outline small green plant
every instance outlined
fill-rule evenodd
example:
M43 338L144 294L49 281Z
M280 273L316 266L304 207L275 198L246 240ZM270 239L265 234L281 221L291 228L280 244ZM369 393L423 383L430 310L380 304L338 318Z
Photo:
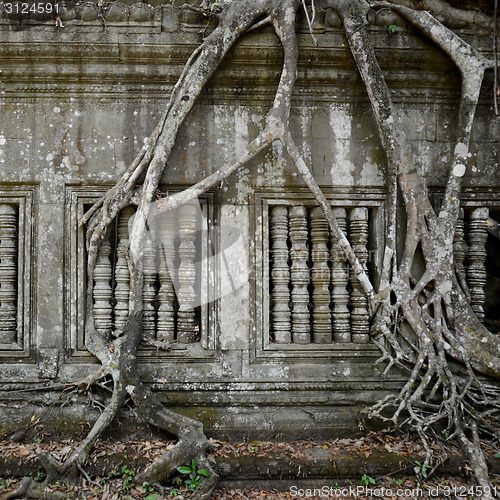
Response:
M372 485L376 485L377 483L377 481L373 478L367 475L368 474L363 474L361 478L361 484L366 487Z
M351 480L347 479L346 478L346 483L349 485L353 485L353 482Z
M398 486L401 486L403 484L403 480L401 479L390 479L388 483L388 486L392 486L390 485L395 484Z
M126 492L127 491L132 487L132 482L135 470L133 469L129 469L127 465L123 466L122 467L122 475L123 481L122 490Z
M414 467L416 474L421 474L424 479L428 478L427 477L427 472L430 467L430 465L428 464L421 464L420 462L416 461Z
M199 489L199 481L201 480L201 476L210 477L210 474L206 470L202 469L197 469L196 465L194 460L191 461L191 467L187 467L183 466L177 468L177 471L189 477L184 480L184 485L192 491Z
M143 481L142 486L143 493L149 493L154 491L154 489L148 482L144 482Z
M108 478L111 479L115 478L120 476L120 474L119 470L117 466L114 466L112 470L108 473Z
M145 500L155 500L157 499L157 495L158 494L154 493L154 488L147 482L143 482L142 485L142 492L148 495L145 498Z
M40 464L36 473L31 473L30 475L33 479L35 481L39 482L43 481L46 477L46 473L42 466Z
M130 469L127 465L123 465L120 470L117 465L108 473L108 479L121 478L123 479L122 490L125 492L129 490L132 486L132 483L135 472L135 469Z
M389 25L387 29L389 35L391 35L399 31L400 29L400 27L396 25Z

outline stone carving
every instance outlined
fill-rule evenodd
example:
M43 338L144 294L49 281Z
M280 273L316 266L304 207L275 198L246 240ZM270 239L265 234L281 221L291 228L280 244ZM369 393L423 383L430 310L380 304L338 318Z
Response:
M343 252L329 229L327 221L319 207L308 208L298 204L288 209L284 206L275 206L270 208L270 278L272 285L270 307L271 327L274 342L304 344L311 342L321 344L354 342L359 343L369 343L369 318L366 299L359 284L353 275L349 276L349 267ZM349 235L352 245L362 264L366 267L368 256L369 212L366 207L353 208L348 214L346 208L336 207L334 213L340 228L345 232L349 221Z
M471 306L480 321L484 320L484 311L483 307L485 299L484 287L486 283L486 272L485 268L487 231L487 219L489 215L487 207L481 207L475 209L470 212L469 228L468 236L470 248L468 253L469 265L467 272L467 278L470 290Z
M16 302L17 294L17 261L16 257L17 249L17 210L15 205L5 204L1 204L0 207L0 343L14 343L17 339L17 306Z
M109 240L105 239L101 243L97 262L94 273L94 287L93 291L94 299L94 312L95 326L98 332L102 335L108 335L112 329L112 307L111 303L112 295L111 281L112 271L112 267L110 259L111 248Z
M329 255L327 244L329 239L328 224L320 207L313 207L310 212L311 240L313 269L312 267L313 299L314 309L313 313L312 338L314 343L323 344L331 343L332 339L329 283L330 283L330 269L328 265Z
M174 245L176 234L176 217L169 215L159 218L160 251L159 268L159 284L158 299L159 303L157 329L157 340L171 341L174 340L175 332L175 312L174 308L175 294L173 286L172 274L174 273L175 246Z
M464 262L468 251L468 247L465 241L464 224L464 210L460 209L459 215L456 223L454 241L453 245L454 253L455 264L457 272L462 280L465 280L466 273L465 272Z
M292 293L292 342L302 344L310 342L310 329L309 296L308 287L310 280L310 272L307 264L308 258L308 253L307 242L308 238L307 217L307 209L301 205L290 208L289 217L291 248L290 252L292 262L291 273Z
M272 307L272 327L275 343L291 343L291 318L289 305L290 299L290 292L289 288L290 278L290 271L288 262L289 256L287 240L288 238L288 208L285 206L275 206L270 209L270 237L271 257L270 276L273 286L271 301Z
M155 301L157 296L156 283L157 274L156 271L156 247L149 237L146 237L144 243L144 250L143 269L144 274L143 291L143 332L144 338L151 339L155 339L156 319Z
M180 343L187 343L194 342L195 338L195 315L194 306L196 298L195 284L196 276L195 262L196 254L196 247L195 245L197 220L196 213L196 206L188 204L183 206L179 210L179 234L180 240L179 253L180 263L178 275L179 286L178 299L179 301L177 338Z
M353 309L351 313L351 341L357 343L365 343L369 342L369 318L367 308L367 301L364 295L360 284L351 269L351 284L352 288L351 299ZM368 258L367 244L368 240L368 209L364 207L355 207L350 212L350 239L353 249L362 265L366 266Z
M331 271L332 295L332 301L333 305L332 310L333 338L334 342L342 343L351 342L350 323L350 313L348 309L349 295L347 287L349 279L347 262L344 254L337 242L333 234L331 234L330 239ZM340 227L345 234L346 231L346 212L345 208L334 208L334 214Z
M116 288L115 289L115 298L116 302L115 309L115 331L118 335L124 327L128 318L129 306L130 278L127 261L125 253L128 245L128 227L129 221L134 212L134 208L129 206L124 208L121 212L118 223L118 236L117 257L115 271Z

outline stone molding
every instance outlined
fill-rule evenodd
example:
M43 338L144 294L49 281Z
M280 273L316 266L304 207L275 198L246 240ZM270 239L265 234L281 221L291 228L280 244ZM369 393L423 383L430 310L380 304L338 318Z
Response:
M142 31L136 32L129 21L117 27L110 21L104 28L100 19L96 25L70 23L59 29L38 21L27 30L14 31L9 24L0 25L5 35L0 43L1 90L4 98L25 99L50 97L96 99L161 99L166 100L182 69L184 63L203 38L202 29L206 26L195 20L183 20L187 14L168 6L158 6L162 15L149 26L139 25ZM401 31L391 37L388 33L386 18L373 25L379 62L393 91L395 101L455 103L458 78L450 61L414 30L404 28L405 22L400 20ZM335 22L325 21L326 27L316 26L318 46L313 45L310 35L299 27L300 58L294 98L302 102L358 102L367 100L343 35ZM268 29L245 36L234 48L202 95L202 99L221 102L268 102L273 98L281 67L282 51L274 35ZM490 55L490 37L464 32L464 36L486 55ZM169 31L161 28L164 17L178 19L175 29ZM127 5L116 2L107 5L116 10L120 5L129 10L144 4ZM318 13L318 20L330 19L334 13ZM25 71L28 65L34 71ZM3 19L3 23L14 21Z
M85 347L84 329L85 315L85 276L86 260L84 228L78 226L78 222L84 213L84 208L89 206L107 191L107 187L102 185L96 186L75 186L67 185L66 189L65 254L66 265L65 272L65 342L65 363L83 362L87 363L92 362L93 358ZM151 348L141 348L139 359L143 362L154 363L163 363L167 361L176 361L183 362L187 356L190 360L207 361L212 361L217 341L215 328L217 324L217 313L215 304L201 305L201 341L193 343L180 343L167 352ZM213 197L213 193L208 193L201 201L208 218L213 221L214 215L213 203L208 203ZM171 192L175 191L175 187L169 188Z
M6 185L0 184L0 205L4 204L17 207L15 243L16 248L15 263L17 269L16 276L16 314L17 318L16 335L12 342L0 344L0 358L2 363L17 362L22 359L24 361L33 361L34 357L35 338L36 284L35 280L36 272L36 246L35 241L36 219L34 207L37 191L37 186L23 185Z
M272 307L270 303L269 286L269 258L270 246L268 229L269 225L269 213L274 206L291 206L299 204L314 207L315 203L307 189L296 189L291 192L270 188L256 190L254 197L255 215L250 219L254 221L262 220L260 224L254 223L252 230L255 238L255 260L252 264L255 271L253 282L261 282L263 286L255 286L251 302L255 305L252 314L254 327L250 330L255 333L251 339L253 362L263 362L276 356L288 362L299 362L305 359L320 359L343 358L351 360L358 358L377 356L379 352L374 344L338 343L275 343L270 340L269 335ZM348 189L323 187L323 190L334 208L338 207L372 209L372 237L377 239L376 250L371 257L371 266L374 270L381 259L380 250L382 246L380 239L383 234L385 193L380 189L357 189L354 194ZM263 255L263 259L259 259L259 255Z

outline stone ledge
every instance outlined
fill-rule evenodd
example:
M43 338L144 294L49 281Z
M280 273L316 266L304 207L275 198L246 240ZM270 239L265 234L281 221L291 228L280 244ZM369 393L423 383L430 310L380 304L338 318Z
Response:
M64 1L12 0L12 4L48 4L57 5L57 10L50 9L39 12L30 12L18 7L12 9L0 5L0 19L19 21L26 23L53 23L56 16L63 22L77 22L105 24L106 22L115 23L148 23L154 21L162 24L164 29L168 30L175 29L181 26L207 30L207 19L201 15L180 7L185 3L200 4L200 0L195 0L190 2L165 0L150 0L146 2L137 2L137 0L125 0L105 2L85 1ZM387 32L388 26L397 26L400 33L411 29L407 21L396 13L385 9L377 11L370 9L367 14L368 23L372 26L383 28ZM340 18L332 8L324 9L316 6L313 30L317 35L330 30L340 29L341 25ZM437 15L438 20L451 29L465 29L470 28L463 22ZM300 32L309 33L309 28L304 13L300 9L297 27ZM214 23L209 20L209 24L213 27Z
M414 475L413 467L416 462L424 463L424 456L420 454L405 454L391 453L382 448L372 450L368 457L351 451L315 448L306 450L302 453L278 451L264 454L257 451L253 454L217 456L214 467L221 478L218 487L242 488L258 486L268 488L287 489L293 485L303 487L319 487L330 482L341 482L347 479L357 481L365 474L375 478L379 478L389 474L394 478ZM149 461L145 457L126 450L117 453L100 456L87 464L86 471L91 475L105 475L114 468L126 465L130 469L137 470L146 466ZM36 473L39 465L36 459L26 460L24 458L0 457L0 477L21 477ZM457 476L464 473L467 462L462 455L451 455L446 462L435 471L438 476ZM490 474L500 474L500 460L490 456L488 460Z

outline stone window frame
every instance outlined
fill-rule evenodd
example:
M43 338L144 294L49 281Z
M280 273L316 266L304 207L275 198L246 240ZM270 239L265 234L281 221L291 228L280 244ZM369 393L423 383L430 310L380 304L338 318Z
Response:
M252 262L253 273L252 308L252 334L250 340L252 362L263 362L268 359L277 358L294 362L298 362L305 357L320 360L328 360L334 358L343 358L374 359L380 356L380 349L374 343L360 344L351 343L313 344L275 344L269 341L269 307L270 303L269 290L269 237L268 233L269 219L269 208L273 205L282 204L303 203L314 207L315 201L307 188L292 188L288 190L281 188L261 188L253 193L253 201L255 212L251 231L255 239L255 249ZM375 267L381 267L383 249L383 236L385 232L385 213L386 193L384 189L372 188L341 188L323 187L323 191L333 207L365 207L376 210L372 223L371 237L376 240ZM258 281L262 282L263 286L257 286ZM256 258L260 254L262 259Z
M36 257L36 235L35 231L36 227L34 208L37 186L31 186L24 184L22 186L10 185L0 185L0 203L10 204L18 206L17 233L17 316L18 320L17 327L18 333L16 342L5 344L0 344L0 357L2 363L17 362L21 359L28 359L34 362L33 354L36 308L36 285L35 281Z
M500 211L500 188L496 187L472 186L467 186L462 188L462 192L460 196L460 207L464 210L470 210L484 208L491 212L492 211ZM431 203L436 213L438 212L443 200L444 195L444 191L442 187L431 187L429 189L430 193ZM479 320L483 323L483 319ZM468 283L468 276L466 279Z
M85 228L77 226L84 213L84 206L93 203L114 185L110 183L91 186L67 185L65 197L65 264L65 324L64 331L65 359L66 363L92 363L95 359L84 346L84 334L86 270L85 241ZM218 310L214 301L202 306L201 317L200 341L190 344L178 344L170 352L147 347L140 349L138 359L143 362L156 363L175 361L183 362L187 359L195 361L208 361L214 359L217 341ZM210 243L213 248L218 248L217 230L215 232L217 214L214 190L200 198L201 205L206 214L209 227L209 236L203 248L203 252L208 251ZM171 193L181 190L180 186L167 186Z
M460 196L460 206L464 208L475 208L486 207L495 210L500 210L500 187L468 186L462 188L462 192ZM436 212L441 205L444 195L444 189L441 187L436 187L430 186L429 190L431 194L431 202Z

